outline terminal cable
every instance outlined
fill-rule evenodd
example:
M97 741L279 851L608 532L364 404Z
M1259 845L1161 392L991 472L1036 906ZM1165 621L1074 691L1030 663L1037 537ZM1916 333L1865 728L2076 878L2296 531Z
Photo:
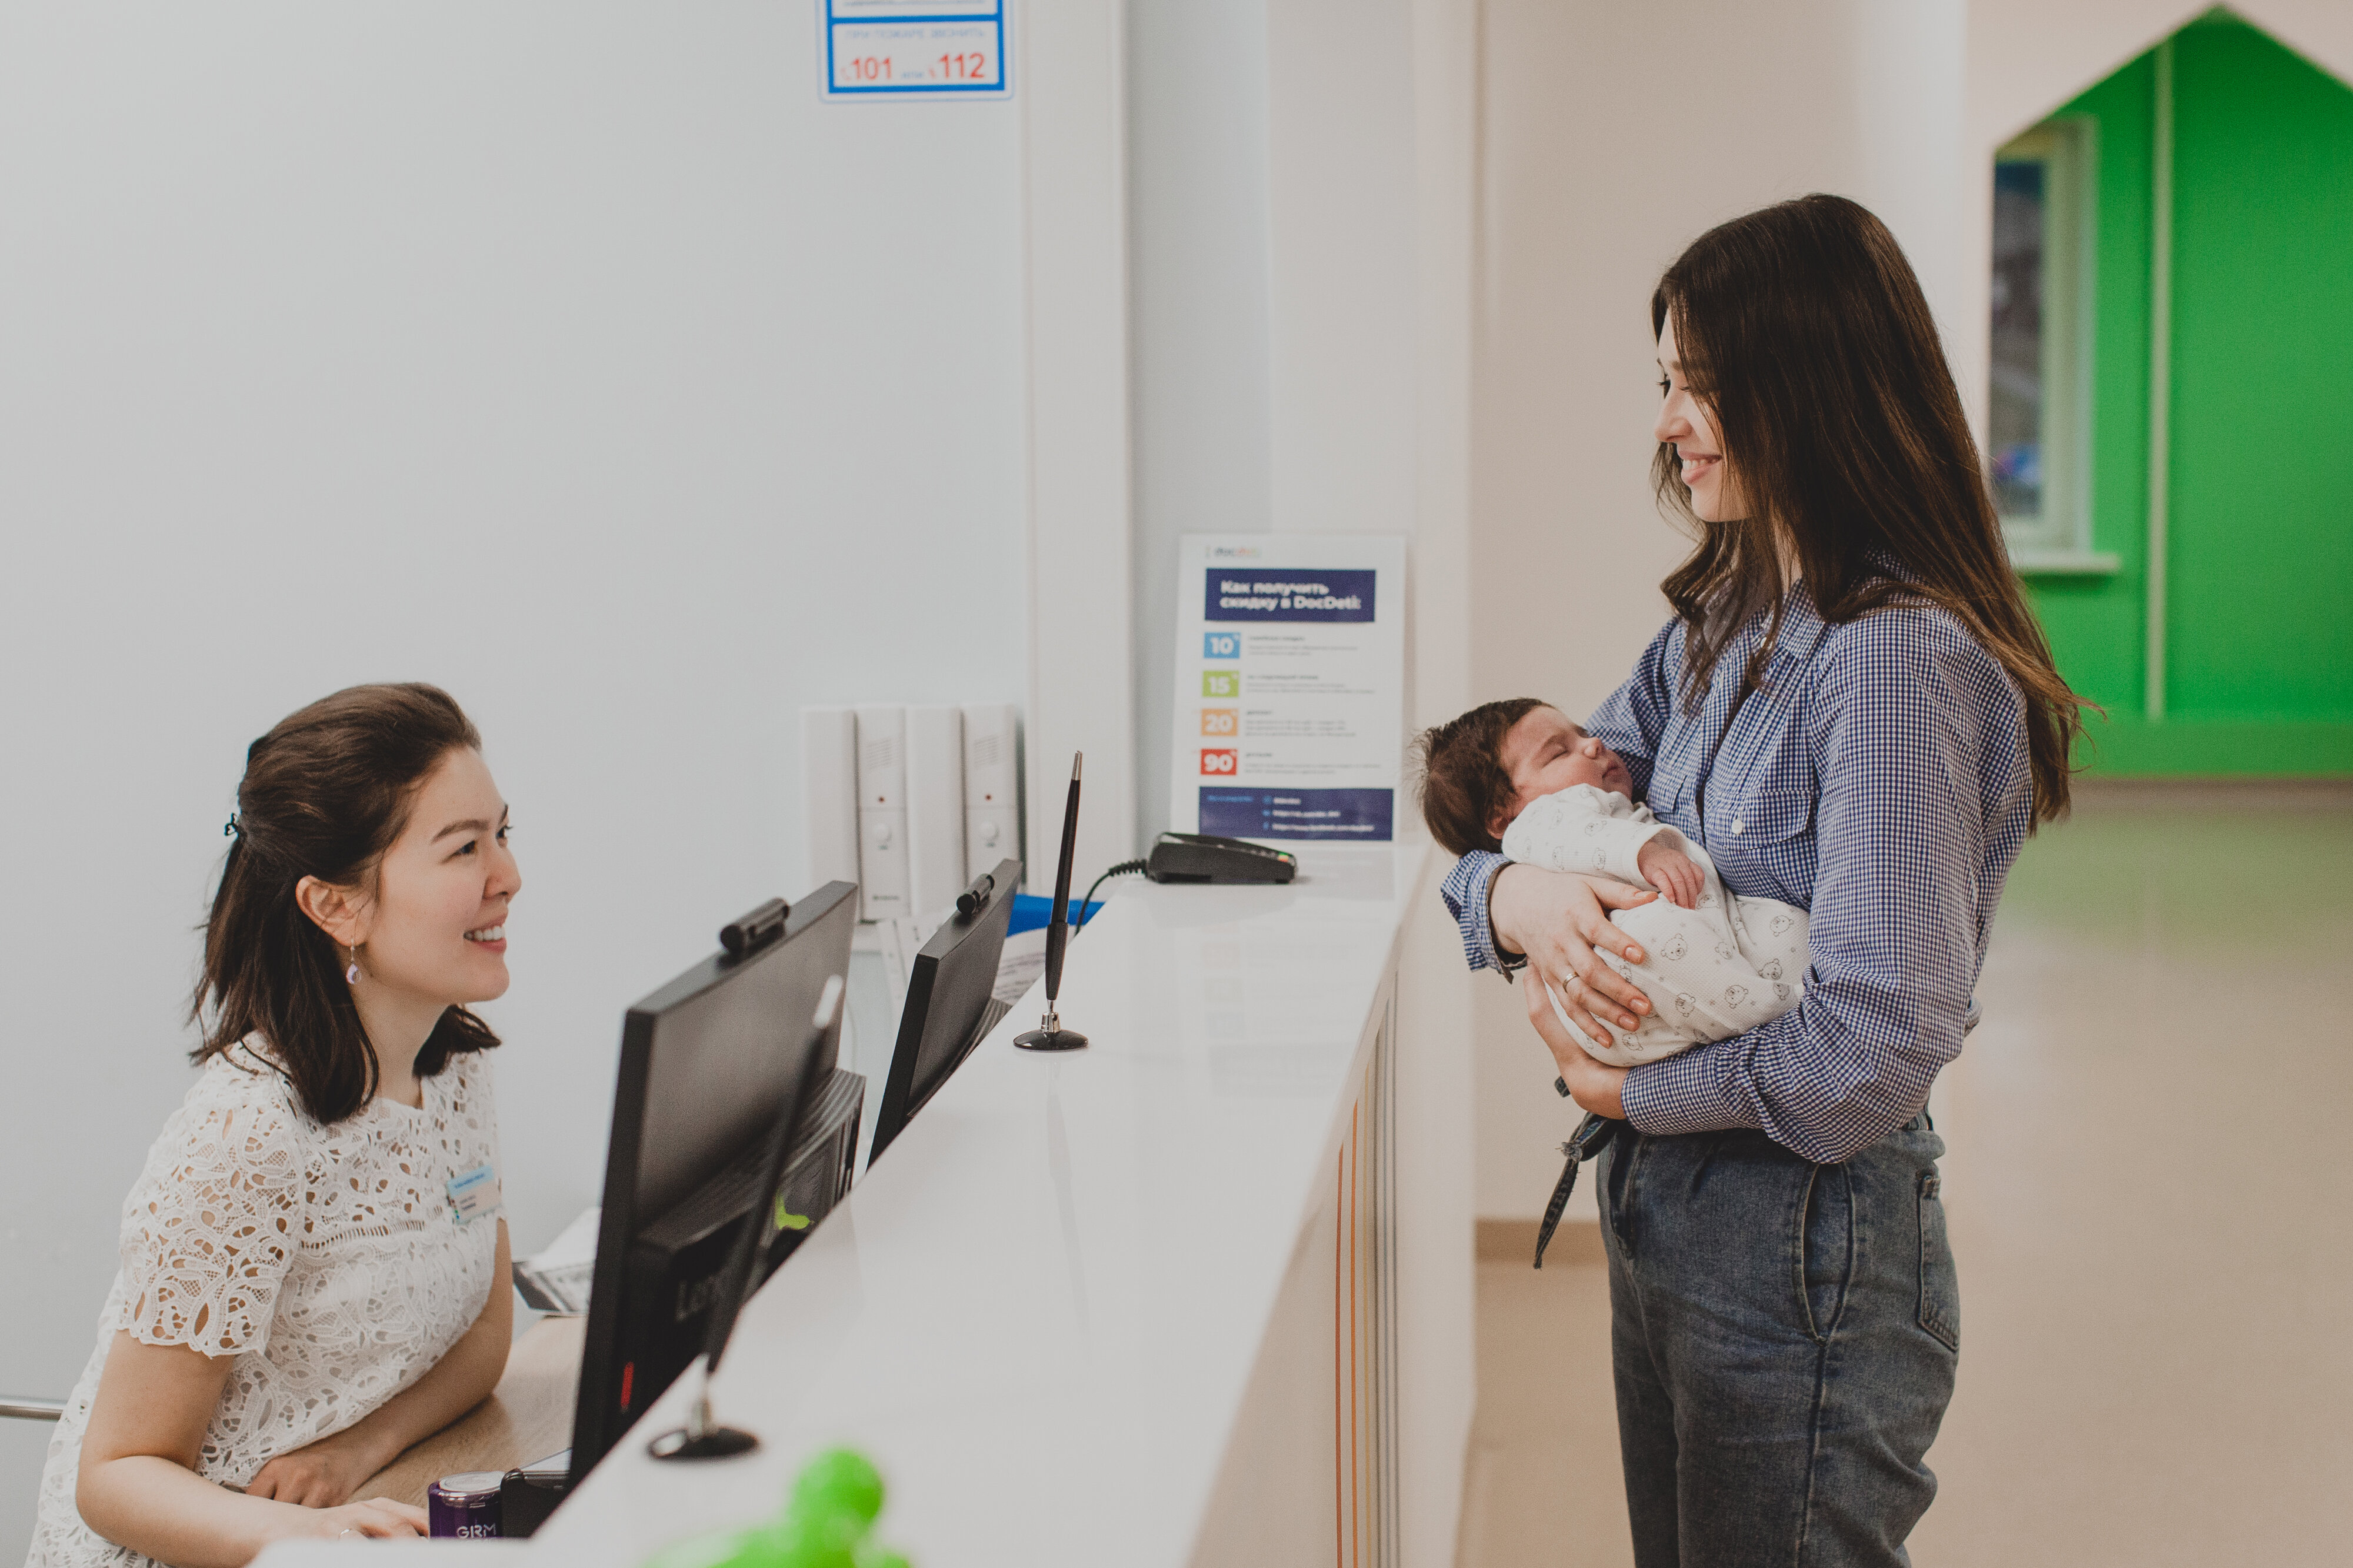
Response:
M1146 869L1147 863L1145 859L1139 858L1118 863L1106 869L1090 886L1079 904L1079 929L1082 931L1087 921L1091 919L1094 894L1104 881L1115 877L1142 873Z

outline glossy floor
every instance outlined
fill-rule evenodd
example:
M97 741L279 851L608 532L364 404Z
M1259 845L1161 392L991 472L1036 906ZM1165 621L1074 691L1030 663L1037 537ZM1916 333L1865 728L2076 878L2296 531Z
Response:
M1937 1086L1935 1112L1948 1142L1946 1191L1963 1288L1965 1326L1957 1392L1930 1459L1942 1489L1911 1544L1922 1568L2323 1563L2352 1561L2345 1500L2353 1463L2353 795L2340 790L2152 790L2104 792L2029 846L2011 880L1979 991L1986 1021ZM1464 1568L1629 1563L1607 1363L1607 1289L1599 1268L1493 1262L1480 1266L1481 1397L1460 1557Z

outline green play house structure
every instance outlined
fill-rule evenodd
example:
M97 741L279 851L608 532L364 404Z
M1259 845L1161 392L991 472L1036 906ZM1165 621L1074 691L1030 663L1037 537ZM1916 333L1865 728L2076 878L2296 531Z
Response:
M2221 11L2200 19L2084 91L1998 154L1995 176L1993 410L1988 448L2016 559L2069 680L2107 709L2084 759L2103 775L2353 775L2353 89L2247 23Z

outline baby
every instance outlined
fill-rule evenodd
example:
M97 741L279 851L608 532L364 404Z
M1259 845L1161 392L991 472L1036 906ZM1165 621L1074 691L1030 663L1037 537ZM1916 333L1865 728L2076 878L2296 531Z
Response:
M1641 989L1652 1005L1637 1028L1609 1046L1591 1040L1562 1014L1562 1021L1588 1053L1610 1065L1633 1066L1752 1029L1797 1005L1809 963L1807 911L1784 902L1729 894L1706 853L1630 799L1631 778L1621 759L1555 709L1531 698L1483 705L1418 738L1425 766L1421 795L1424 817L1437 840L1457 855L1478 849L1499 851L1514 862L1616 879L1662 896L1610 918L1641 945L1645 962L1636 966L1606 951L1603 961Z

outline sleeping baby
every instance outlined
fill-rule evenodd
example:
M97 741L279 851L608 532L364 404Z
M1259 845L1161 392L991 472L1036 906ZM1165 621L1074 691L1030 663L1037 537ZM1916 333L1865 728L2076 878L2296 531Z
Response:
M1434 837L1451 851L1498 850L1512 861L1621 881L1662 897L1610 917L1645 953L1639 966L1604 951L1604 962L1641 989L1652 1005L1635 1030L1609 1045L1598 1044L1562 1014L1562 1021L1587 1053L1609 1065L1630 1067L1755 1028L1797 1005L1809 963L1807 911L1777 900L1729 894L1706 853L1631 799L1631 779L1621 759L1556 710L1528 698L1484 705L1421 735L1423 813Z

